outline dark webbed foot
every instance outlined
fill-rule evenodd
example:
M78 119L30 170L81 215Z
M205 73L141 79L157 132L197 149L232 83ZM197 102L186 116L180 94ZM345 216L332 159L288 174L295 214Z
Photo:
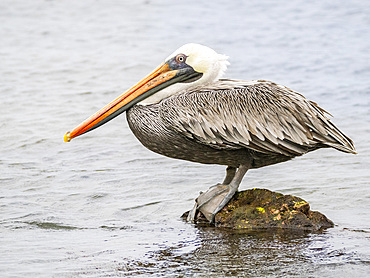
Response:
M214 215L213 217L214 212L219 206L221 204L225 197L228 193L228 185L224 185L220 184L219 185L213 186L210 188L205 192L200 194L196 200L197 208L207 219L209 221L213 223L214 221Z
M211 220L212 214L214 210L222 201L226 195L228 190L228 185L218 184L213 186L212 186L205 192L200 192L200 195L196 198L194 207L192 209L189 213L188 218L187 216L187 221L194 222L196 218L196 214L199 210L200 211L205 215L208 220Z
M187 221L195 221L196 216L196 212L199 211L212 223L214 223L216 214L229 202L237 191L240 183L242 179L249 167L245 165L241 165L236 173L236 168L232 167L227 167L227 174L223 184L219 184L211 187L205 192L201 193L196 200L196 203L192 210L189 213ZM226 181L229 184L225 184Z

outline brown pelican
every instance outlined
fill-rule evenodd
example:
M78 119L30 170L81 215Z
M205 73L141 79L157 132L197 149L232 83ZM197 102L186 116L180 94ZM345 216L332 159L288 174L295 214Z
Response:
M65 135L64 141L68 142L73 138L99 127L125 111L130 128L134 134L145 147L157 153L173 158L208 164L227 165L226 176L222 184L207 193L192 211L190 219L194 218L195 211L207 204L213 203L208 209L208 219L214 221L215 214L222 209L234 195L247 170L286 161L316 149L330 147L346 153L356 153L352 140L336 127L327 116L328 113L314 102L308 100L300 94L284 86L265 80L247 81L220 79L228 65L227 56L218 54L210 48L197 44L186 44L172 54L149 75Z

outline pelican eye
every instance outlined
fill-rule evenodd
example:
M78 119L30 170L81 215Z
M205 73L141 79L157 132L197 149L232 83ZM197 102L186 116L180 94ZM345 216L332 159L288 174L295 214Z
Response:
M178 54L176 57L176 62L181 63L185 62L185 61L187 57L186 55L182 54Z

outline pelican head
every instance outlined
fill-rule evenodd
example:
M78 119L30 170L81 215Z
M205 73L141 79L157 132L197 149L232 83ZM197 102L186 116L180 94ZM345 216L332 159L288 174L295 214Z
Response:
M202 73L202 77L198 81L197 83L202 84L207 84L219 79L223 75L227 68L229 62L227 61L228 57L224 55L216 53L213 49L203 45L192 43L187 44L178 49L167 58L166 61L177 60L182 58L180 57L184 57L184 64L192 68L195 72Z
M194 88L194 87L211 83L219 79L226 70L228 63L227 56L216 53L213 49L199 44L189 43L179 48L173 53L151 73L131 88L73 129L71 132L67 132L64 139L67 142L78 136L90 131L106 123L127 110L136 104L147 105L156 103L166 98L183 90Z

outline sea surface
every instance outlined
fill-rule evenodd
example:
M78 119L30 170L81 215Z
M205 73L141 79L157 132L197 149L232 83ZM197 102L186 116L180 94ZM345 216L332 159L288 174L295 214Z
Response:
M149 1L0 0L0 277L165 277L370 277L370 2L361 0L339 1L332 0L296 1ZM301 197L310 203L312 209L322 212L336 224L334 228L316 233L305 233L277 231L243 231L223 230L207 227L199 228L182 220L180 216L192 207L198 193L223 180L225 166L204 165L166 158L151 152L141 145L129 129L124 114L100 128L65 144L63 138L65 133L141 79L177 48L189 41L205 44L230 57L230 65L225 77L245 80L264 79L288 86L316 102L332 114L334 123L354 140L358 154L350 155L331 149L319 150L288 162L247 172L240 189L264 188Z

